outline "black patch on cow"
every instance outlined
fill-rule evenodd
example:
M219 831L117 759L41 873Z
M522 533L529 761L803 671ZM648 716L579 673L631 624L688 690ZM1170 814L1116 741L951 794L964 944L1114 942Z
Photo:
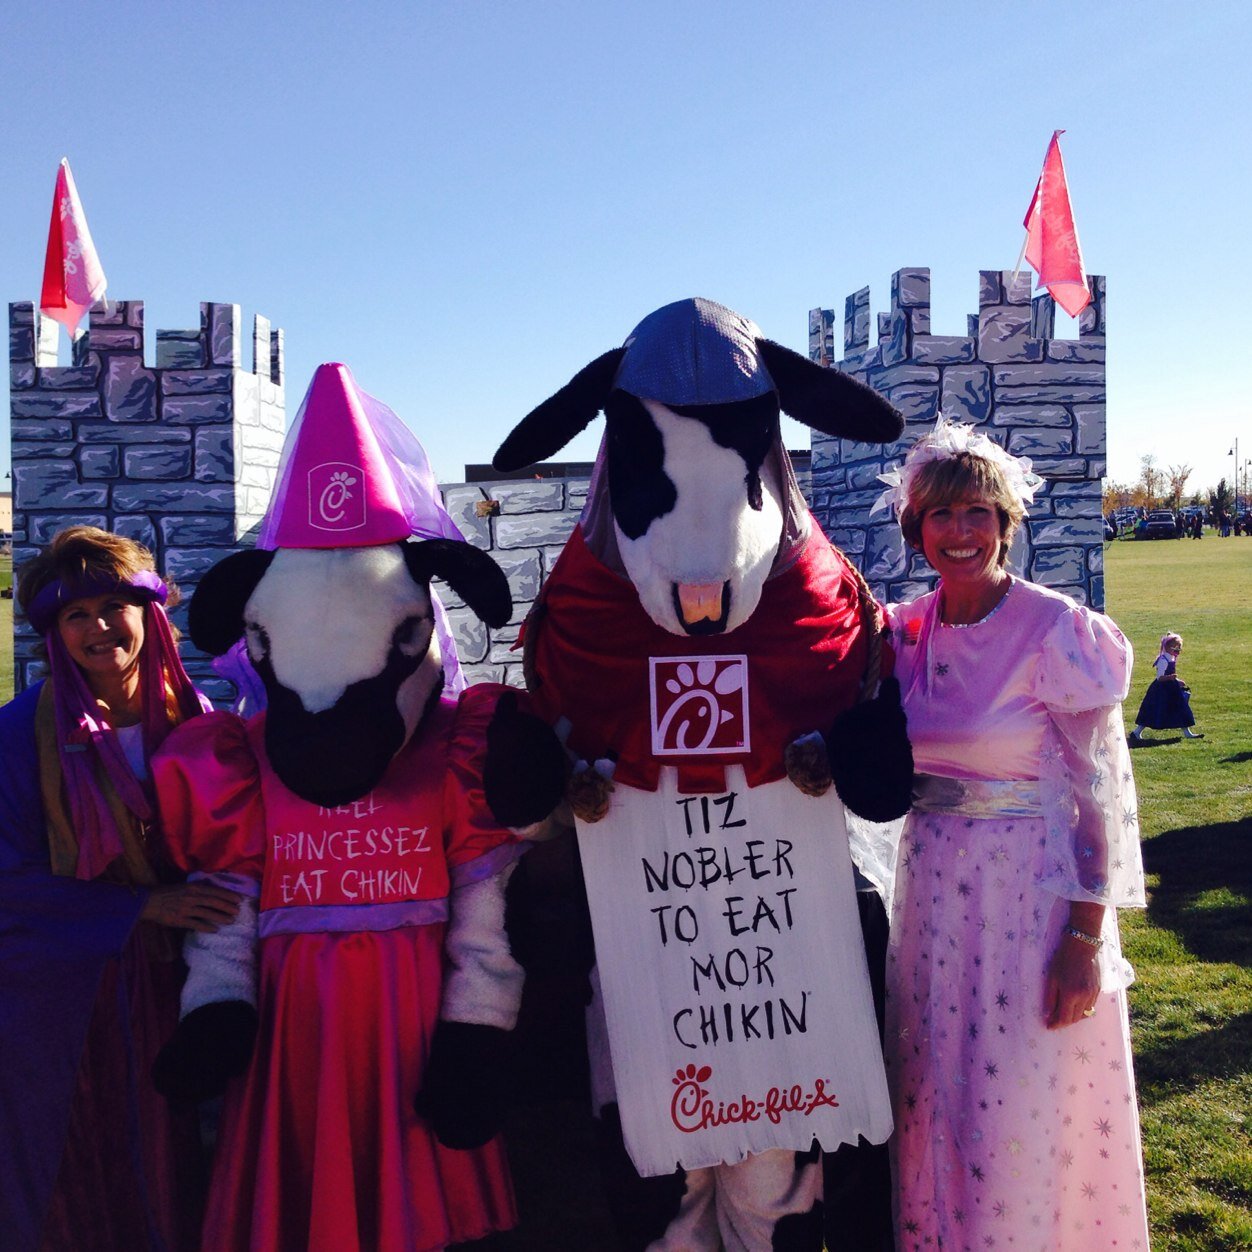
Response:
M773 392L768 392L748 400L718 405L695 405L669 406L674 413L697 420L706 426L715 442L720 446L738 452L746 466L745 480L750 507L759 512L763 505L760 469L771 448L780 439L778 398Z
M764 338L757 338L756 345L775 385L782 410L805 425L833 437L841 437L863 442L887 443L900 437L905 424L896 409L874 390L836 369L822 367L793 351Z
M807 1213L786 1215L775 1224L771 1240L771 1252L821 1252L823 1245L823 1203L818 1199ZM860 1249L860 1245L848 1243L841 1246Z
M473 612L489 626L497 628L507 624L512 613L512 600L507 578L491 556L465 542L443 539L432 539L400 543L400 547L413 580L426 589L433 577L442 578Z
M606 404L625 349L616 348L602 355L585 367L564 387L529 413L512 431L493 457L493 467L502 472L512 472L552 456L591 423Z
M213 657L223 655L244 635L244 608L274 558L274 552L251 549L232 554L214 565L203 575L190 602L188 616L189 633L194 646Z
M266 752L277 776L288 789L307 801L329 808L362 798L379 782L406 739L406 726L395 701L400 685L416 671L430 645L419 655L406 655L394 637L384 667L378 674L347 686L335 704L326 710L309 714L297 693L277 681L268 651L252 662L266 688L268 698L265 731ZM439 698L444 684L441 672L426 707ZM406 622L397 628L397 637L406 630Z
M623 535L636 540L646 533L653 521L671 511L678 500L675 486L664 470L665 445L661 434L642 401L627 393L614 390L605 403L609 487L613 515Z

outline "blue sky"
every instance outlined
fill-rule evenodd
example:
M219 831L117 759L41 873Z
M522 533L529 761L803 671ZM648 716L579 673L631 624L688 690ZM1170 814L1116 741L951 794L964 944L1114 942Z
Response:
M1059 126L1088 270L1108 275L1110 475L1132 480L1142 454L1195 467L1190 486L1207 488L1252 451L1246 376L1252 270L1248 249L1251 6L1241 3L893 3L857 4L675 0L416 3L74 3L5 5L0 20L0 298L37 299L56 162L68 154L114 297L144 299L149 328L194 326L200 300L233 301L286 329L289 413L319 361L340 360L419 432L441 480L459 480L465 462L487 461L512 424L656 307L683 296L706 295L748 314L773 338L805 351L810 306L842 307L847 293L870 284L875 312L885 307L893 269L931 267L935 333L960 333L977 304L978 269L1012 268L1022 240L1020 225L1052 130ZM590 458L598 436L586 434L564 455ZM7 428L0 435L0 482L9 469Z

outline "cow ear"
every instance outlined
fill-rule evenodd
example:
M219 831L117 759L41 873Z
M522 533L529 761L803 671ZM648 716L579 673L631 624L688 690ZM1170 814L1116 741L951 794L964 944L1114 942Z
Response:
M512 601L507 578L491 556L466 542L441 539L405 542L400 545L412 578L423 585L428 585L432 577L442 578L480 619L493 629L506 625L512 615Z
M798 421L824 434L864 442L890 442L900 437L904 427L903 419L895 408L871 388L836 369L820 366L795 352L767 339L759 338L755 342L777 389L782 410Z
M585 367L564 387L529 413L512 431L495 454L492 464L497 471L511 472L549 457L562 448L591 423L601 410L611 390L625 348L617 348L602 355Z
M233 554L211 567L200 580L189 606L188 618L189 632L193 644L202 651L213 656L224 655L244 634L244 607L274 558L274 552L251 549Z

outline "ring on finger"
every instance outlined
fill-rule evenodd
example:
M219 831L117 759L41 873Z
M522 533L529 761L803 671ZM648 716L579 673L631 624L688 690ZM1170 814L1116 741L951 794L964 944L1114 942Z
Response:
M1094 1006L1093 1006L1083 1011L1083 1017L1088 1018L1094 1016L1096 1010Z

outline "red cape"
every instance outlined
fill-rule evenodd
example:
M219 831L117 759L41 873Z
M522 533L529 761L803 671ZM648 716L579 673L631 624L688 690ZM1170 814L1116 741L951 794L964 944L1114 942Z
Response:
M725 766L741 764L752 787L786 777L783 755L786 745L805 733L828 729L836 715L856 702L868 655L869 635L862 617L857 580L847 563L814 522L794 561L766 581L760 603L748 621L727 635L698 637L676 636L656 625L642 608L632 583L600 562L587 547L581 526L574 531L545 584L525 628L535 711L552 722L563 716L573 724L567 746L586 761L616 755L616 782L654 792L662 765L677 765L680 790L689 793L723 791ZM741 753L678 757L653 755L650 722L649 657L747 655L752 750Z

